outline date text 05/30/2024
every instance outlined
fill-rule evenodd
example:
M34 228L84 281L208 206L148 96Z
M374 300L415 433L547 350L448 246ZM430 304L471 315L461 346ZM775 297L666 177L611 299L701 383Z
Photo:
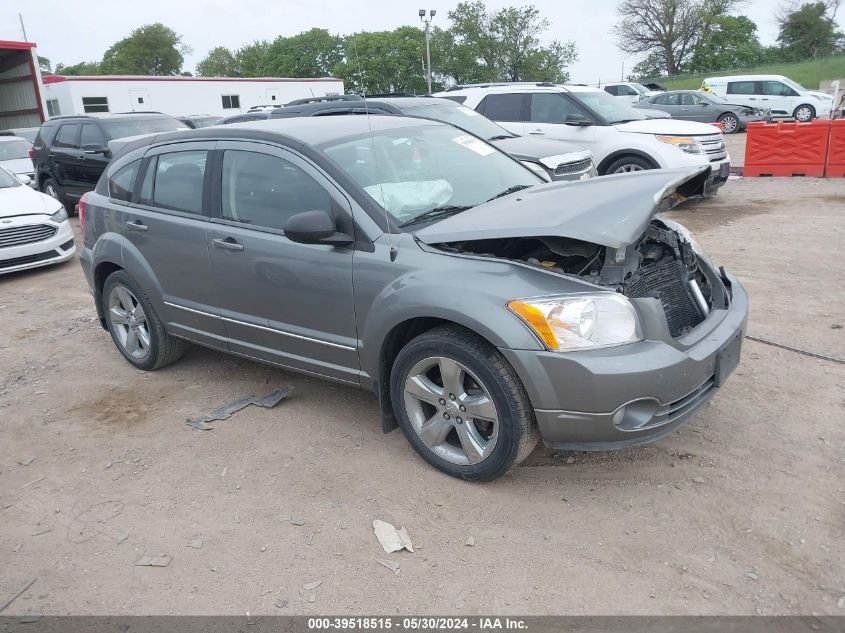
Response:
M308 618L308 628L315 631L324 630L387 630L394 629L402 631L439 630L472 631L527 630L527 623L520 618L480 617L471 618L463 617L341 617L337 618L329 617Z

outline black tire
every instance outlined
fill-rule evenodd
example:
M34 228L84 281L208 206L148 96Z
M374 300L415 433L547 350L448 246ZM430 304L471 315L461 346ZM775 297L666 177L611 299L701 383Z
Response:
M621 157L609 165L604 171L604 175L634 171L648 170L655 169L655 166L649 161L644 158L634 155L630 155Z
M150 371L157 370L178 360L184 352L185 345L183 341L168 334L147 296L135 279L125 271L119 270L112 273L105 281L101 300L107 326L116 347L129 362L138 369ZM113 290L121 285L128 290L143 310L149 337L149 343L146 354L142 357L137 357L128 352L121 341L110 310L110 299Z
M812 105L808 104L801 104L794 110L793 114L793 118L797 121L801 122L805 122L813 120L816 116L816 110ZM808 117L802 113L808 111L810 116Z
M737 116L732 113L725 113L719 117L718 122L722 123L724 134L734 134L740 131L741 124Z
M390 380L391 397L395 415L403 432L411 445L427 462L448 475L469 481L489 481L499 478L525 459L537 445L539 434L529 398L516 372L503 356L491 345L470 331L454 326L440 326L420 335L408 343L399 353L392 368ZM412 369L420 362L432 357L444 357L462 364L480 380L496 408L498 416L498 436L490 454L481 461L474 464L459 465L442 458L426 445L413 427L405 402L405 383Z
M75 215L76 211L74 204L68 201L66 197L61 194L57 185L53 179L48 177L43 182L41 188L41 192L53 197L63 205L69 216ZM55 195L48 192L51 188Z

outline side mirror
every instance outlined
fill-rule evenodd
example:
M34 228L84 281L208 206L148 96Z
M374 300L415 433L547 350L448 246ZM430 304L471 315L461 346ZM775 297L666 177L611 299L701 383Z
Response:
M24 174L16 174L17 178L22 184L26 185L30 185L32 181L32 180L28 175Z
M105 155L108 151L108 149L102 146L95 144L87 144L83 146L83 152L86 154L103 154Z
M351 236L337 232L336 221L324 210L313 210L298 213L289 218L284 227L285 236L293 242L308 244L325 244L335 246L344 246L355 242Z
M590 126L594 123L586 117L582 115L578 114L570 114L566 116L565 121L564 120L565 125L574 126Z

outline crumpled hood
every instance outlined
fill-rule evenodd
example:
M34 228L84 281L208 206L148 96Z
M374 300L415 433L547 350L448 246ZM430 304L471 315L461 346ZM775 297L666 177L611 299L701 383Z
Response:
M716 134L720 131L712 125L703 123L679 120L680 119L649 119L645 120L639 120L615 125L617 129L624 132L636 133L670 135L699 135Z
M51 197L33 190L30 186L22 185L6 188L0 188L0 218L21 215L42 214L51 215L62 208L61 203Z
M618 249L632 243L642 235L658 210L660 203L687 182L710 170L709 166L653 170L605 176L584 181L540 185L482 204L416 231L416 237L426 244L522 237L565 237Z

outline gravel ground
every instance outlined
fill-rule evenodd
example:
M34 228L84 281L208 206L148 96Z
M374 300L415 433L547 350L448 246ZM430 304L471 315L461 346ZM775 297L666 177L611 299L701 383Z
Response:
M731 160L731 166L740 168L744 166L746 142L746 131L733 134L724 135L725 141Z
M845 366L750 341L745 342L742 363L728 383L685 429L654 445L611 453L555 453L541 448L504 479L484 486L457 481L437 473L413 453L399 432L382 435L372 395L194 347L178 364L154 373L139 373L122 359L98 323L79 265L75 262L0 279L0 603L38 578L3 614L483 613L518 614L845 614ZM751 294L750 334L845 358L845 299L841 253L845 247L845 181L807 179L748 179L731 181L716 198L674 211L671 216L689 225L712 257L738 275ZM187 426L184 419L250 393L264 394L283 384L295 387L295 395L274 409L247 408L205 433ZM385 555L372 533L374 518L406 527L418 551ZM141 556L172 556L167 567L136 566ZM399 576L377 563L376 558L400 563Z

